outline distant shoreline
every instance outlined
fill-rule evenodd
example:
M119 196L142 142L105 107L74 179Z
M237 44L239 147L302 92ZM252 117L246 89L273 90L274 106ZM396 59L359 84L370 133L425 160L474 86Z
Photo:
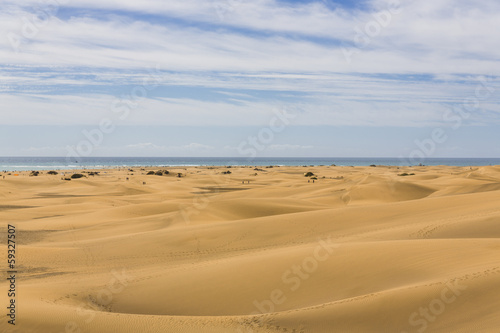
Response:
M85 157L69 160L64 157L0 157L0 171L65 170L134 168L147 167L155 168L164 167L174 168L187 167L205 167L244 166L257 166L261 167L270 166L328 166L332 165L341 166L364 166L377 165L405 167L423 165L435 166L442 165L462 167L470 166L475 167L481 166L500 165L500 158L431 158L410 160L403 158L323 158L309 158L301 157L293 158L289 157L285 158L279 157L274 158L264 157L249 158L241 157L236 158L224 157L108 157Z

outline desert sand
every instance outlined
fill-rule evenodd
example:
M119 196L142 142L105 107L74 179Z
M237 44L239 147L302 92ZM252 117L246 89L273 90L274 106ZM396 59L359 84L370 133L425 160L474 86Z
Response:
M101 170L99 175L67 181L45 172L34 178L25 172L0 178L1 247L2 279L0 283L1 332L234 332L500 332L500 166L468 167L350 167L318 166L314 167L235 167L145 168ZM16 326L8 324L7 224L16 226L16 310ZM145 175L149 170L169 169L170 175ZM312 171L318 178L314 181L303 175ZM65 177L76 172L67 170Z

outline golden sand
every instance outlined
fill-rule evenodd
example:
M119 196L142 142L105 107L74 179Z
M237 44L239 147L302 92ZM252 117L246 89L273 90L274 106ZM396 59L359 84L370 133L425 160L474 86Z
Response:
M235 332L500 332L500 167L334 167L250 167L216 168L198 167L170 169L167 176L145 175L152 168L128 170L101 170L99 175L68 181L60 179L75 173L30 177L27 171L0 179L0 205L2 240L0 255L3 275L0 284L1 332ZM7 227L9 223L16 227L16 326L8 325ZM316 181L303 175L309 171L317 175Z

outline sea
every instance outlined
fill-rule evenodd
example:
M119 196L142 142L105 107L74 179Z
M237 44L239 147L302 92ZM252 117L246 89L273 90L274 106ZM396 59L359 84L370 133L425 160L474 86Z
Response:
M412 161L401 158L371 158L321 157L317 158L309 157L259 157L255 158L213 157L80 157L76 158L56 157L0 157L0 171L58 170L136 167L143 166L150 167L207 166L310 166L328 165L347 166L389 165L393 166L428 165L467 166L477 166L500 165L500 158L428 158L416 161Z

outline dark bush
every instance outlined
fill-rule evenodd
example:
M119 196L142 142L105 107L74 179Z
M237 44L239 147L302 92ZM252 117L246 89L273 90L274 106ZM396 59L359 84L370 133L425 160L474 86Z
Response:
M51 175L58 175L58 172L54 171L49 171L48 174Z
M311 177L314 176L314 173L310 172L308 172L303 176L307 177Z
M85 177L83 174L73 174L71 177L71 179L77 179Z
M155 171L150 171L146 174L149 175L155 175Z
M229 171L225 171L221 173L223 174L231 174L231 171L227 170Z

